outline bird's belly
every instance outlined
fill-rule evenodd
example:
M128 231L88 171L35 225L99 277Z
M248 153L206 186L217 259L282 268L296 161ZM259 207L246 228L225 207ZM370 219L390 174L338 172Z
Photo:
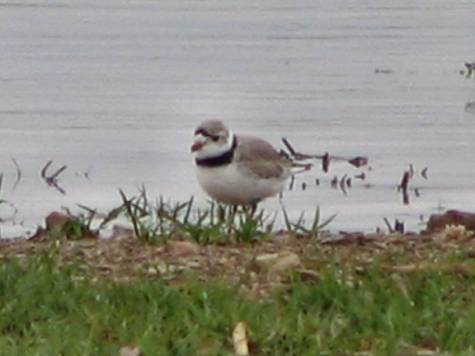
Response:
M277 194L283 190L286 178L273 178L265 179L250 175L244 174L238 170L235 165L231 164L223 167L197 167L197 175L199 183L206 193L216 200L227 204L240 205L254 203L265 198L273 196Z

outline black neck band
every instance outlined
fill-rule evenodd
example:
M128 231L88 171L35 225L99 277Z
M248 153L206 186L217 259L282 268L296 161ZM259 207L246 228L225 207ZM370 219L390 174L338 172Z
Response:
M237 141L235 136L233 136L233 142L231 148L227 151L218 156L208 158L196 159L196 163L198 166L205 167L214 167L223 166L228 164L232 161L237 144Z

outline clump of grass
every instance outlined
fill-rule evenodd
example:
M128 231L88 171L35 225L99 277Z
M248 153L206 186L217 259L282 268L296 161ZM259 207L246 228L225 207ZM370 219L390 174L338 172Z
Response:
M135 235L138 239L147 243L162 243L171 238L187 238L201 244L215 244L231 242L239 242L251 243L269 237L273 232L277 214L269 215L263 209L251 213L248 209L241 207L237 208L210 201L205 208L196 206L193 197L184 202L173 203L161 197L155 202L151 202L144 186L136 196L128 197L123 191L119 190L122 201L121 205L113 209L103 218L97 229L92 228L93 221L97 221L99 215L96 210L82 205L78 205L84 211L75 215L65 209L71 221L53 234L53 238L59 238L63 235L70 239L78 239L95 235L111 221L123 215L130 221ZM318 237L319 232L329 224L335 216L329 218L322 222L320 220L320 209L317 208L311 224L307 226L303 213L295 223L291 222L284 207L282 207L285 222L288 232L294 235L303 235L311 237Z
M152 208L149 204L147 195L145 189L142 189L140 193L137 197L128 198L122 190L119 190L123 204L122 206L131 222L134 230L135 236L139 239L146 242L153 242L157 241L159 236L158 234L159 224L152 226L147 218L153 216Z
M316 207L314 215L310 225L306 224L304 211L302 212L296 222L292 222L289 217L287 212L284 206L282 206L282 210L284 218L285 225L289 233L295 235L302 235L307 236L313 238L318 238L321 231L326 227L336 218L336 214L330 216L321 222L320 207Z
M86 207L80 206L87 212L82 212L78 214L74 214L67 208L63 208L66 214L55 212L51 214L46 220L46 228L38 227L37 232L31 238L33 241L38 240L70 240L97 239L99 236L99 232L95 229L92 228L92 222L96 215L96 211L90 209ZM51 215L57 215L54 217Z
M267 237L273 229L275 218L267 215L262 209L254 215L244 209L240 210L233 207L227 206L210 201L207 208L203 209L197 209L194 217L182 226L186 234L199 243L249 242L253 242Z
M264 237L272 231L275 218L268 217L263 210L252 215L246 211L239 210L211 201L205 209L194 206L194 199L192 198L185 202L179 203L170 203L162 197L154 204L150 203L145 189L143 187L137 197L128 198L123 191L120 191L124 209L128 218L132 223L135 235L141 240L154 243L165 241L172 237L180 237L189 238L199 243L220 243L232 241L237 242L251 242Z

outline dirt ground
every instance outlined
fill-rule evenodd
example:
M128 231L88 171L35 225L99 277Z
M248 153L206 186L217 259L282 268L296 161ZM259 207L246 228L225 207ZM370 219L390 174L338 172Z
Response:
M24 239L0 240L0 260L9 260L13 258L24 260L46 253L56 258L59 263L77 262L84 274L98 279L107 278L122 281L138 278L161 279L170 284L185 283L190 280L202 280L217 279L229 284L238 285L256 297L263 296L277 288L284 287L291 276L297 275L304 280L318 280L320 271L330 265L343 270L357 271L376 263L391 272L406 273L425 268L437 268L470 275L473 269L467 263L475 257L475 239L472 233L462 228L453 227L442 232L427 235L413 234L349 234L337 235L325 234L317 239L301 236L290 236L282 232L271 239L253 243L209 245L200 245L189 241L172 239L162 244L154 245L145 243L131 236L123 239L88 239L76 241L60 240L29 241ZM461 257L454 262L453 255Z

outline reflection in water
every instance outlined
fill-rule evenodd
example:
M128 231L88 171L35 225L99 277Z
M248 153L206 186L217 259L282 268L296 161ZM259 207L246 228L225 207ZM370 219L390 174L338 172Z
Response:
M465 104L465 111L469 113L475 113L475 101L470 101Z

